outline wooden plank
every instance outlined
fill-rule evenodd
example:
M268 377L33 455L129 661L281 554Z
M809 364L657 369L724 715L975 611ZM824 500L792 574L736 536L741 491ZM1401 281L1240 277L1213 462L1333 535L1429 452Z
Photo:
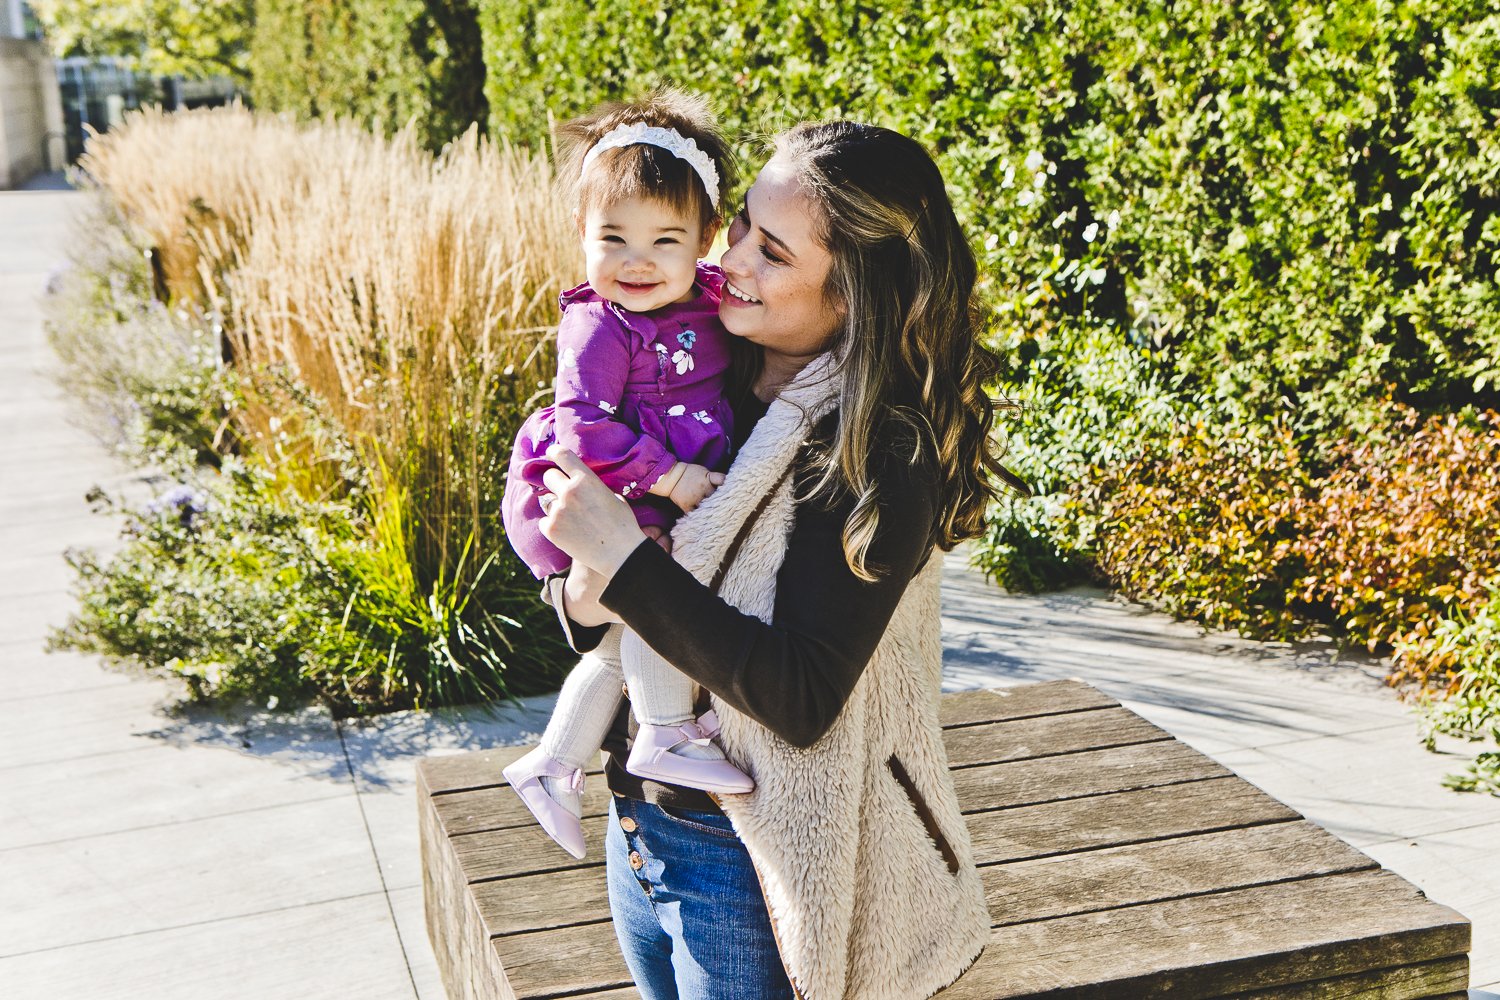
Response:
M1092 751L967 768L953 772L954 784L963 805L1002 808L1181 783L1232 774L1227 769L1185 745L1174 741Z
M1332 873L1375 867L1374 861L1313 825L1299 821L1053 857L981 869L996 926ZM600 863L542 874L526 874L470 886L490 934L502 935L578 924L581 914L608 912L607 890Z
M1073 853L982 870L999 925L1267 882L1374 865L1372 861L1308 822L1244 829L1203 837L1161 841L1099 852ZM490 933L500 935L572 924L591 907L608 907L598 861L603 855L603 822L584 823L591 861L573 861L536 827L452 838L456 850Z
M583 819L586 855L584 860L575 860L533 822L529 825L452 838L453 850L471 881L506 879L524 875L566 871L600 864L603 857L606 817L594 816Z
M1171 735L1129 711L1119 707L961 727L944 731L945 747L951 768L960 768L983 764L1024 760L1094 749L1102 749L1172 739Z
M1047 997L1051 1000L1106 1000L1163 997L1185 1000L1226 995L1463 955L1469 948L1469 923L1454 911L1432 902L1398 876L1379 870L1334 875L1237 891L1002 927L993 931L989 945L975 966L941 996L945 1000L1014 1000Z
M457 791L434 797L434 804L450 835L470 834L482 831L536 825L535 818L507 783L498 786ZM583 814L587 816L602 816L608 811L609 793L602 779L596 777L588 781L582 796Z
M568 1000L640 1000L641 994L633 987L599 992L590 992L582 994L577 994Z
M529 751L532 746L512 746L459 754L427 757L417 762L417 770L426 782L431 794L439 795L476 788L505 786L502 769ZM601 768L597 764L586 769L586 774L599 774Z
M552 997L619 989L630 986L632 982L606 911L604 920L600 923L493 938L491 945L507 971L518 999Z
M1064 680L1038 683L1009 688L957 692L944 695L940 704L940 723L945 728L1034 716L1054 715L1067 712L1118 706L1118 702L1083 682L1074 680Z
M1375 861L1306 820L1229 830L986 867L981 871L995 926L1097 911L1297 879L1378 867Z
M529 747L511 746L458 754L425 757L416 766L434 795L470 788L493 786L504 782L500 770L528 752Z
M1259 823L1300 819L1299 814L1235 776L1185 784L966 815L977 862L981 865L1246 826Z
M505 971L490 944L490 936L467 885L465 874L439 819L430 791L424 786L425 774L419 770L417 776L420 839L425 917L429 937L448 1000L514 1000Z
M1416 1000L1420 998L1466 1000L1469 980L1469 962L1467 957L1453 957L1420 964L1374 971L1234 995L1234 999L1255 1000ZM1216 1000L1232 1000L1226 996Z
M602 861L591 866L546 874L525 875L496 881L480 882L469 887L492 937L567 926L609 915L607 882Z

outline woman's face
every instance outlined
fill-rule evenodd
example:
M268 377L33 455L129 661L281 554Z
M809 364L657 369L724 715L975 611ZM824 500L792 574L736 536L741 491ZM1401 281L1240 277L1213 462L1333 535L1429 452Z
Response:
M841 312L825 299L824 288L833 259L817 238L817 207L804 191L790 164L777 155L764 166L746 195L744 207L731 224L721 264L727 280L719 312L723 324L732 333L788 359L813 357L828 347L841 320Z

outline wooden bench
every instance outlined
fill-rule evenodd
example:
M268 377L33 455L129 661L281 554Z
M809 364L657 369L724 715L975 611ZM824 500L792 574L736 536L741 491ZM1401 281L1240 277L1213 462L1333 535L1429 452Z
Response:
M940 996L945 1000L1017 998L1371 998L1466 997L1470 927L1459 913L1430 901L1414 886L1086 684L1068 681L944 696L942 710L947 750L990 902L992 938L979 962ZM427 926L450 1000L474 998L635 997L610 924L601 857L607 791L595 777L584 796L590 857L577 863L545 838L499 772L524 747L424 759L418 769Z

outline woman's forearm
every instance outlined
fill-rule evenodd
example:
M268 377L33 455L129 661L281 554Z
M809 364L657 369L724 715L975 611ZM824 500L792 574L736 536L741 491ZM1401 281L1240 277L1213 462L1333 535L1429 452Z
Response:
M911 578L931 548L927 536L910 525L931 525L933 518L932 494L926 489L900 491L896 502L882 504L882 530L870 552L871 563L884 569L875 583L858 580L845 564L841 534L847 510L800 509L778 577L774 616L769 624L738 610L717 596L655 545L640 545L618 569L601 600L667 660L716 695L794 745L809 746L827 732L854 689Z

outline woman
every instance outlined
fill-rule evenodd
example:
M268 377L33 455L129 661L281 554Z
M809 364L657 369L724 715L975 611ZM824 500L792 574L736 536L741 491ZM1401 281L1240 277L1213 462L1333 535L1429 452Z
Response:
M890 1000L929 996L955 980L976 958L989 934L985 901L948 773L937 716L941 663L937 548L978 533L999 467L986 442L993 410L983 386L995 371L994 357L976 342L970 305L976 269L935 164L917 143L889 130L837 121L799 126L781 136L731 228L721 320L731 333L760 348L750 391L736 408L738 450L725 484L675 528L673 555L645 540L628 510L572 454L556 449L546 484L555 494L541 530L575 561L565 594L576 646L589 645L585 626L623 619L625 657L662 656L711 693L714 712L701 721L758 786L748 795L719 797L633 778L623 767L626 733L607 745L612 803L606 846L611 905L625 958L644 996Z

